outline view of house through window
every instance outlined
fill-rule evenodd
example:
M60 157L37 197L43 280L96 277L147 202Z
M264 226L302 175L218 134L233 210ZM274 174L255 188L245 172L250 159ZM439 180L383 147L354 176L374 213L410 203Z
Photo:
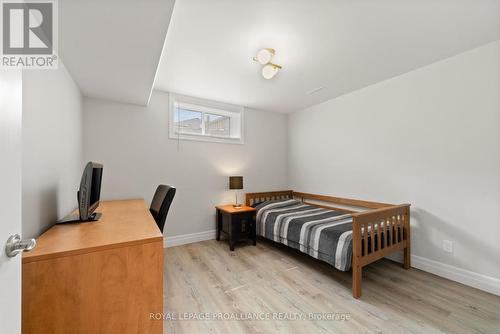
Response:
M189 103L185 102L181 99L174 96L171 106L170 115L171 122L170 133L171 138L199 140L215 141L219 142L224 141L242 143L242 110L234 110L234 105L224 109L215 108L201 100L193 102L192 98L189 99Z
M202 113L200 112L179 108L178 107L174 114L174 124L176 131L181 133L198 134L203 134L202 129Z
M226 116L211 114L206 113L205 116L205 133L209 135L222 136L226 137L230 136L230 117Z

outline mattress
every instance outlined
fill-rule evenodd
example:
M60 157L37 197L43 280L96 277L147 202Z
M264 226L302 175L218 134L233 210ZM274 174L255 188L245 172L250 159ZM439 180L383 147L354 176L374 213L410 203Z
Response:
M309 205L293 199L286 200L276 200L259 203L253 206L257 209L256 220L257 234L266 238L283 244L307 254L317 259L327 262L339 270L346 271L350 269L352 257L352 218L350 214Z

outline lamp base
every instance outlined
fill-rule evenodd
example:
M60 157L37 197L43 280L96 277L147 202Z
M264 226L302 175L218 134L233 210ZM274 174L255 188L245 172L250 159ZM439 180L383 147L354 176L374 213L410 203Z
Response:
M235 204L232 206L236 209L241 209L242 208L242 204Z

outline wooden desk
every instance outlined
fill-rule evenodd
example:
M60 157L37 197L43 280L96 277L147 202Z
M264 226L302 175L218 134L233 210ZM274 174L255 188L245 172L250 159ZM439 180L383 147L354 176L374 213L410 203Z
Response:
M157 320L150 320L150 313L163 312L163 237L143 200L102 201L97 211L104 214L99 221L90 223L59 225L54 226L40 236L35 250L23 254L22 264L22 333L30 333L162 333L163 323Z

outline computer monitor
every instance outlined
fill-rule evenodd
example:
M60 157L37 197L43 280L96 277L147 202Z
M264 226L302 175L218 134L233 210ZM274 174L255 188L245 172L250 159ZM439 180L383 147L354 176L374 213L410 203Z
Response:
M80 184L80 187L77 193L78 207L78 216L70 215L57 222L59 224L68 223L85 222L98 221L102 214L95 212L95 211L99 205L101 188L103 165L95 162L88 162L83 172Z
M78 192L79 214L80 221L90 221L99 220L100 215L94 212L99 205L102 177L103 165L93 162L89 162L86 166L81 179L80 188Z

